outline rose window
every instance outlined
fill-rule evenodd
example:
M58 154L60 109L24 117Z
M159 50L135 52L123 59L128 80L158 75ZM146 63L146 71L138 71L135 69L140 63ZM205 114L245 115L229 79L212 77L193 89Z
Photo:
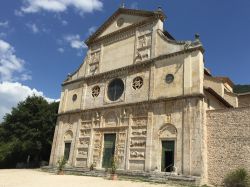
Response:
M133 84L132 85L133 89L135 89L136 90L141 88L143 84L143 79L141 77L137 77L133 79Z
M92 88L92 95L93 97L97 97L100 93L100 87L98 86L96 86Z

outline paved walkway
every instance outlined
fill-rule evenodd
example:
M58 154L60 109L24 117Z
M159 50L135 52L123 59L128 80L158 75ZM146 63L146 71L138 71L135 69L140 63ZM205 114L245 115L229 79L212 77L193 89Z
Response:
M77 176L69 175L58 175L42 172L38 170L18 169L14 169L8 170L0 170L0 187L164 187L173 187L165 184L153 184L142 182L127 181L119 180L114 181L96 177Z

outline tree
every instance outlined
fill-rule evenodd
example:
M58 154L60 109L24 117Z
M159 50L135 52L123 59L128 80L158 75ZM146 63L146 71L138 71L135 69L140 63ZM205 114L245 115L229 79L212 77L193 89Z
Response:
M48 103L43 97L35 96L30 96L24 101L19 103L17 107L13 108L10 114L5 115L4 120L0 126L0 168L11 168L16 167L16 163L26 163L28 158L34 166L38 166L40 161L48 161L49 159L54 130L56 122L56 118L59 104L58 102Z

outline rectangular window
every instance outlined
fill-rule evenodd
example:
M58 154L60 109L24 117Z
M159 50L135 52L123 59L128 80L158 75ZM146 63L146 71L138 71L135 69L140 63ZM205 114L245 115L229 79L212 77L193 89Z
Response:
M65 143L64 156L64 160L65 158L68 162L69 159L71 146L71 143Z

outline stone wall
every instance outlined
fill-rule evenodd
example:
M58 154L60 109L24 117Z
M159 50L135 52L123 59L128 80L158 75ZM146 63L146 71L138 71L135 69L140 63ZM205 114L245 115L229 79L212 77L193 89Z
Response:
M239 107L243 107L250 106L250 93L244 93L246 94L242 93L244 94L239 94L238 98L239 102Z
M250 161L249 157L250 153L250 107L244 107L246 108L241 108L222 110L207 111L207 134L208 172L208 183L215 185L222 184L223 179L226 174L231 171L242 166L250 172Z

